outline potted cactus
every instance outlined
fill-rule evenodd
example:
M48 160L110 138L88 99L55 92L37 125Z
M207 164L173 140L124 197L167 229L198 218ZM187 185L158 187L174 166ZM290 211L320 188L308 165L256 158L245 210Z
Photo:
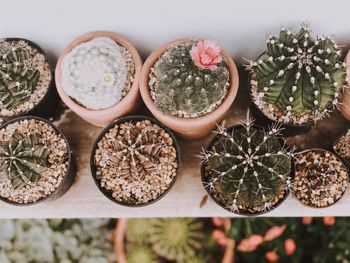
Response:
M336 203L344 194L348 184L348 175L346 167L336 155L328 151L321 149L309 149L295 155L295 177L291 187L293 196L303 204L311 207L320 208L327 207Z
M54 126L49 122L42 118L30 116L16 118L9 121L0 127L0 199L10 204L19 205L25 205L34 204L49 198L56 198L63 194L70 186L74 180L74 168L72 161L71 153L68 142L62 133Z
M94 125L102 127L107 125L117 118L130 113L136 110L140 104L138 86L138 81L142 63L141 59L136 49L126 40L117 34L110 32L94 32L81 36L75 40L66 47L60 56L57 63L55 76L57 89L60 96L66 105L73 111L81 117Z
M270 130L266 130L259 126L254 125L253 120L248 117L246 121L239 125L228 128L219 128L218 134L214 137L202 154L202 163L201 167L202 181L204 187L213 200L222 207L231 212L244 215L254 215L268 212L282 203L288 195L291 180L292 162L292 153L285 145L283 140L279 138L280 129L276 126L272 127Z
M312 124L328 115L334 108L338 106L340 93L346 84L346 72L344 64L340 60L341 56L341 52L334 40L329 37L324 37L315 39L310 35L310 31L306 25L303 25L298 33L294 34L290 31L286 29L282 29L278 37L270 36L267 40L267 50L255 61L251 61L247 68L251 69L251 90L253 101L253 107L254 113L260 124L275 122L282 123L285 129L284 134L289 135L293 135L307 131Z
M40 47L34 43L28 40L19 38L6 38L0 40L0 123L15 117L26 115L38 115L47 118L51 117L56 109L59 101L56 90L53 84L53 72L44 53Z
M155 202L165 195L174 185L180 167L180 154L179 147L174 136L171 131L153 119L141 116L130 116L121 118L112 123L103 130L95 142L91 156L91 171L96 184L103 194L111 200L119 204L132 207L143 206Z
M349 170L350 168L350 129L349 129L341 136L334 142L333 147L334 152L340 157Z
M236 96L238 88L238 76L237 69L231 57L224 51L220 47L215 41L209 40L187 39L180 39L166 44L155 51L148 57L142 69L140 81L140 89L143 100L148 108L155 117L164 124L185 138L195 139L205 136L214 128L216 123L221 121L234 100Z

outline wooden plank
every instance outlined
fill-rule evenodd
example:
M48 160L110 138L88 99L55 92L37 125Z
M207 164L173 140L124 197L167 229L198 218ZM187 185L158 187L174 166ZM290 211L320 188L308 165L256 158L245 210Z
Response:
M179 140L182 152L183 160L181 173L174 187L165 197L155 204L141 208L129 208L118 205L106 198L96 187L91 176L89 165L91 148L94 141L101 129L87 123L69 110L66 110L59 120L55 122L67 137L77 158L78 175L76 181L66 194L57 200L49 201L27 207L19 207L11 206L2 202L0 204L0 218L49 218L118 217L192 217L235 216L218 206L209 198L201 208L202 199L207 195L200 181L200 161L197 156L200 152L202 147L205 147L210 137L195 141ZM303 149L311 147L330 147L332 143L349 125L339 114L334 114L331 119L323 120L307 134L288 139L288 144L294 144ZM295 216L350 216L350 189L338 203L328 208L318 209L309 208L302 205L290 196L280 207L265 215L282 217ZM245 116L249 101L249 93L246 83L246 79L243 79L237 97L224 122L228 126L238 123ZM140 114L148 114L144 107Z

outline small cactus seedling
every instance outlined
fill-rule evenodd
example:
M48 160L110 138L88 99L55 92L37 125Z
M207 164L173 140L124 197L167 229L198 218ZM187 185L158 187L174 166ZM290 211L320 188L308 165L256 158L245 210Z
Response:
M247 120L242 125L233 127L229 129L219 128L218 134L209 146L207 150L203 150L202 165L202 178L204 186L211 196L224 207L232 212L248 214L262 213L270 210L287 196L290 178L292 160L291 153L284 145L278 137L280 130L278 127L273 127L268 131L253 125L253 120L247 116Z
M267 39L267 50L255 61L250 61L249 67L252 74L251 89L254 102L263 113L271 119L282 123L295 124L306 124L314 122L326 116L334 107L338 106L338 98L342 90L346 84L346 71L344 63L341 60L341 52L334 40L329 37L315 38L311 38L310 31L306 25L303 25L298 33L294 34L290 31L286 29L281 29L279 37L271 36Z
M195 256L202 247L205 236L203 230L203 222L194 219L186 218L171 218L165 219L156 219L152 220L152 226L150 229L150 239L153 248L156 253L165 259L179 261Z
M38 138L36 134L29 134L25 136L18 133L15 133L11 136L9 141L0 143L0 177L2 181L10 179L14 190L28 184L35 184L38 180L42 173L46 171L48 166L47 159L50 151L45 145L41 145L38 141Z
M152 263L159 262L156 254L149 246L145 245L140 245L136 244L138 245L130 245L132 246L128 249L127 256L127 262L130 263Z
M30 98L36 88L40 78L40 71L35 66L33 62L34 58L33 54L29 52L29 50L24 47L15 47L4 41L0 43L0 105L1 109L9 110L21 104Z
M196 117L204 115L212 111L220 105L226 94L228 89L230 76L226 61L221 53L221 49L214 41L206 40L189 40L189 41L171 46L160 58L155 64L150 75L150 82L151 94L158 108L164 113L182 117Z
M326 207L331 205L338 201L343 195L346 190L348 183L348 177L347 170L343 163L333 153L319 149L314 149L302 152L295 155L295 179L292 185L292 192L295 197L304 204L309 206L321 208L322 207Z

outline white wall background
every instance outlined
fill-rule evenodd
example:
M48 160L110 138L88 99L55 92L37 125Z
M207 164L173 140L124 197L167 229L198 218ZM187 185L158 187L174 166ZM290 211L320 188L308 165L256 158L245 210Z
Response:
M333 34L338 42L347 46L350 44L350 1L344 0L293 0L289 1L277 0L171 0L42 0L0 0L0 37L21 37L29 39L40 45L48 54L53 62L65 46L75 38L84 33L97 30L107 30L119 33L132 42L144 57L163 43L180 37L193 36L216 39L236 60L240 61L242 57L254 58L265 48L265 36L270 32L276 32L281 26L290 27L296 30L302 21L307 21L315 34Z

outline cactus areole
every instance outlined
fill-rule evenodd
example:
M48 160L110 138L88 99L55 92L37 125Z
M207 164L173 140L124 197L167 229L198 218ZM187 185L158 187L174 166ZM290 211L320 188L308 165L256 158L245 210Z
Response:
M151 95L158 109L166 114L187 118L193 118L205 115L216 109L221 103L225 97L228 91L230 74L228 69L227 62L222 54L222 51L215 41L207 40L190 40L179 44L172 45L159 59L151 70L149 84L151 91Z
M269 131L253 125L253 120L249 119L242 125L236 126L226 129L220 128L218 134L213 140L206 150L203 150L202 165L202 181L205 188L216 202L229 211L240 214L258 214L270 211L284 200L289 192L290 178L292 163L291 152L285 147L283 141L278 137L280 131L278 127L272 127Z
M286 29L282 29L278 37L270 36L267 40L267 50L255 61L250 61L248 68L251 69L251 89L253 100L260 110L269 118L275 121L287 124L309 124L321 119L331 112L333 108L338 106L338 98L342 89L346 86L346 71L344 63L341 60L341 52L334 40L329 37L315 38L311 38L310 31L304 24L298 33L294 34L290 31Z

